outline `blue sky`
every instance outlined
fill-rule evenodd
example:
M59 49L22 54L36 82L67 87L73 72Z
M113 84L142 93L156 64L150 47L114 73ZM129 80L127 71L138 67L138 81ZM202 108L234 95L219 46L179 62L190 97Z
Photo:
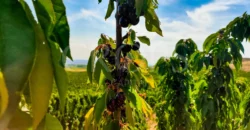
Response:
M151 46L142 45L141 52L148 60L150 64L154 64L162 56L171 56L173 50L177 41L180 39L192 38L198 45L199 49L202 49L202 44L207 36L225 26L236 17L242 15L246 11L250 13L250 0L159 0L159 7L156 11L160 19L164 37L159 36L155 33L148 32L145 28L145 21L143 17L141 17L140 22L137 26L131 28L137 31L137 35L143 35L148 36L151 40ZM98 5L98 0L64 0L67 10L67 14L71 31L70 43L72 54L74 59L88 59L90 51L94 49L97 44L98 39L101 33L103 33L111 37L115 38L115 22L114 15L105 22L104 18L109 0L102 0L104 1ZM250 50L250 43L243 43L246 51L244 55L246 57L250 57ZM123 29L124 34L129 29ZM26 0L28 3L32 0Z

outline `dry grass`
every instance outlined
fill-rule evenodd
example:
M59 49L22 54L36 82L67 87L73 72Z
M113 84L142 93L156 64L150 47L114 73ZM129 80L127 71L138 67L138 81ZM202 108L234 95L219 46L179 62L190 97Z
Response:
M71 72L85 72L87 70L84 68L66 68L66 71Z

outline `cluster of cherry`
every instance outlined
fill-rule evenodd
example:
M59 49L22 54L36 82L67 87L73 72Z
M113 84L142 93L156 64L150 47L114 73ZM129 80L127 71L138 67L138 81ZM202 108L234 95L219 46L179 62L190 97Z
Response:
M118 6L118 12L119 22L120 26L125 28L128 27L129 24L136 25L139 23L140 19L136 14L135 1L136 0L126 0L125 2ZM141 10L141 16L145 15L144 14L143 10L142 12Z
M116 98L111 99L108 103L107 105L107 109L111 112L113 112L119 108L123 107L124 103L125 105L125 100L126 98L124 93L123 92L119 92L115 97Z
M112 53L115 54L115 50L111 48L111 45L109 44L105 44L105 45L102 49L103 53L103 57L110 63L108 64L115 65L115 55L112 55ZM123 44L121 49L124 57L132 50L136 51L140 49L140 43L138 41L134 41L134 44L132 45L127 44Z
M121 89L126 83L127 80L126 79L129 75L129 71L127 67L127 62L121 62L120 66L118 69L114 69L111 73L113 79L112 81L108 80L105 81L108 88L112 90L116 93L117 93L116 96L108 101L107 106L108 111L113 112L119 109L124 110L122 109L125 103L125 96ZM102 49L103 55L106 61L107 60L110 65L115 65L115 55L114 55L116 51L113 49L112 49L110 44L105 44ZM123 54L123 59L127 59L125 58L127 54L128 53L132 50L136 51L139 50L140 47L140 43L135 41L133 45L123 44L121 47L121 51Z

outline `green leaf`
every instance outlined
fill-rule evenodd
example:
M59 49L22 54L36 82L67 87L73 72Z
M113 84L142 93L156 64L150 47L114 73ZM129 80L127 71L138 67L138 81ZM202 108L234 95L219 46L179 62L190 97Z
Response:
M21 130L27 130L31 128L32 126L32 119L30 115L18 109L17 109L15 113L8 126L8 129L12 130L16 129Z
M53 67L52 62L50 49L48 43L42 41L45 41L45 37L39 25L37 25L36 28L36 43L37 47L36 58L29 80L29 84L31 97L32 107L32 114L34 119L33 122L33 128L36 129L36 128L42 120L46 113L47 113L47 109L49 104L50 97L52 92L53 84Z
M95 50L91 51L91 52L88 62L87 67L87 71L90 82L92 83L92 80L94 68L95 59L96 55Z
M134 30L130 29L129 32L129 37L127 38L127 42L126 43L130 45L134 45L133 44L135 40L136 35Z
M153 76L147 72L148 73L146 73L142 71L142 74L141 74L144 79L150 86L150 87L155 88L155 82Z
M99 81L98 84L99 82L99 86L105 85L105 79L106 79L104 74L101 70Z
M142 110L146 117L150 117L148 116L152 115L152 110L148 103L141 97L140 98L142 105Z
M105 20L109 18L114 10L114 1L113 0L109 0L109 3L108 8L106 13Z
M145 15L145 21L146 29L151 32L155 32L161 36L163 36L162 31L160 27L160 22L158 17L155 12L153 7L151 8L152 7L148 7L147 12L146 10L144 17ZM150 0L149 2L151 2Z
M38 20L41 25L41 26L44 31L46 37L49 42L52 42L49 40L52 40L50 36L53 35L53 30L55 26L56 20L55 11L54 13L53 5L51 0L35 0L37 1L32 1L35 8L36 13Z
M139 15L140 17L142 9L144 2L144 0L135 0L136 13L138 17Z
M134 127L135 123L134 125L134 120L133 116L132 109L129 104L129 102L126 102L126 117L130 125Z
M106 92L98 99L97 99L94 109L94 116L95 122L97 125L100 121L102 117L103 112L106 108L106 104L107 92Z
M130 29L129 33L130 31L130 34L131 40L134 41L136 37L136 34L134 30Z
M138 36L137 38L143 43L148 44L146 45L150 46L150 39L148 37L144 36Z
M133 107L138 110L142 112L142 102L140 98L141 98L138 94L134 88L130 87L130 89L124 89L124 92L128 100L132 103L132 107Z
M94 77L97 83L99 82L101 72L102 64L100 62L96 62L94 73Z
M63 51L64 54L72 60L72 58L69 43L69 36L70 38L69 31L70 31L69 26L67 19L66 13L66 9L63 3L63 0L51 0L53 4L53 8L55 13L56 19L55 25L53 33L56 37L56 39L60 46Z
M203 44L203 50L207 52L209 52L211 47L212 47L212 45L216 42L217 38L217 35L219 34L215 33L213 34L212 34L206 38L205 42Z
M49 114L46 114L44 121L43 128L44 126L44 130L63 130L63 128L59 120L55 117Z
M147 118L148 117L152 114L152 109L150 107L142 97L140 97L136 90L134 88L130 87L129 89L127 88L125 88L123 89L128 101L130 101L132 106L133 107L140 112L143 112Z
M236 39L235 39L238 44L237 45L242 52L244 53L244 45L243 47L242 42Z
M161 57L157 62L155 65L154 70L156 73L162 76L163 75L165 75L168 70L168 62L167 62L165 57Z
M99 58L97 62L99 62L100 66L102 70L102 71L104 74L106 78L107 79L112 80L113 78L111 74L111 70L110 69L106 63L103 58Z
M52 54L52 58L54 71L55 80L59 95L60 99L60 109L63 111L65 103L66 96L68 88L68 79L67 74L63 66L61 66L59 62L60 62L61 52L60 53L60 48L57 43L50 43L51 50Z
M102 0L98 0L98 4L102 2Z
M108 121L107 124L104 125L103 130L120 130L119 121L115 120L110 120L112 121Z
M35 43L35 33L31 23L26 15L25 11L19 1L12 0L8 1L2 1L0 5L0 37L0 67L2 72L5 79L5 83L8 90L9 100L7 108L0 121L1 122L0 127L1 128L5 129L12 117L15 112L17 107L20 100L20 93L24 88L27 81L32 68L35 55L36 46Z

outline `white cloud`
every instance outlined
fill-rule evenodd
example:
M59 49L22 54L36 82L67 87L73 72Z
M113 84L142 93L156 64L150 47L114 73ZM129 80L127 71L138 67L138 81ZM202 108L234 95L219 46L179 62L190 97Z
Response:
M176 43L180 39L192 38L198 45L199 49L202 49L202 44L207 36L212 33L218 30L222 27L224 27L234 18L241 15L245 10L238 7L242 12L239 11L232 14L227 13L236 5L240 5L249 4L248 0L217 0L201 6L192 10L186 11L186 19L182 20L175 20L174 18L164 17L160 18L161 23L161 27L163 31L164 37L159 37L156 33L148 32L145 27L145 19L143 18L140 19L140 23L136 26L132 28L136 31L138 36L140 35L144 35L148 36L151 40L151 46L149 47L146 45L142 45L141 52L148 60L150 64L154 64L162 56L171 56L174 49ZM95 8L87 10L83 8L80 13L73 16L69 17L72 21L82 19L89 21L93 19L100 21L100 26L108 26L108 31L106 27L102 33L113 32L111 35L114 35L115 31L115 21L113 16L107 21L104 20L104 12ZM71 43L72 44L72 54L75 59L82 58L87 59L91 50L96 46L96 42L98 39L98 37L93 38L93 37L76 38L80 40L78 41L73 39L76 37L72 37ZM250 51L246 51L244 56L250 57ZM76 44L81 44L82 40L86 46L84 47ZM250 48L250 44L244 44L245 48ZM160 3L168 2L168 0L159 0ZM124 29L124 33L128 30ZM96 40L90 40L94 39Z
M112 17L106 20L104 19L104 15L100 15L103 14L103 10L102 12L99 10L92 9L90 10L82 8L80 12L72 15L68 17L69 23L71 23L75 21L83 19L88 20L96 20L100 22L102 22L102 24L109 24L114 26L115 24L114 18L112 18Z
M208 4L204 5L200 6L202 7L197 8L192 11L186 11L187 15L192 21L195 24L199 26L211 27L211 25L213 25L215 21L214 19L215 15L220 15L219 13L223 11L226 11L230 9L232 7L230 6L239 5L244 5L249 3L248 0L216 0Z

